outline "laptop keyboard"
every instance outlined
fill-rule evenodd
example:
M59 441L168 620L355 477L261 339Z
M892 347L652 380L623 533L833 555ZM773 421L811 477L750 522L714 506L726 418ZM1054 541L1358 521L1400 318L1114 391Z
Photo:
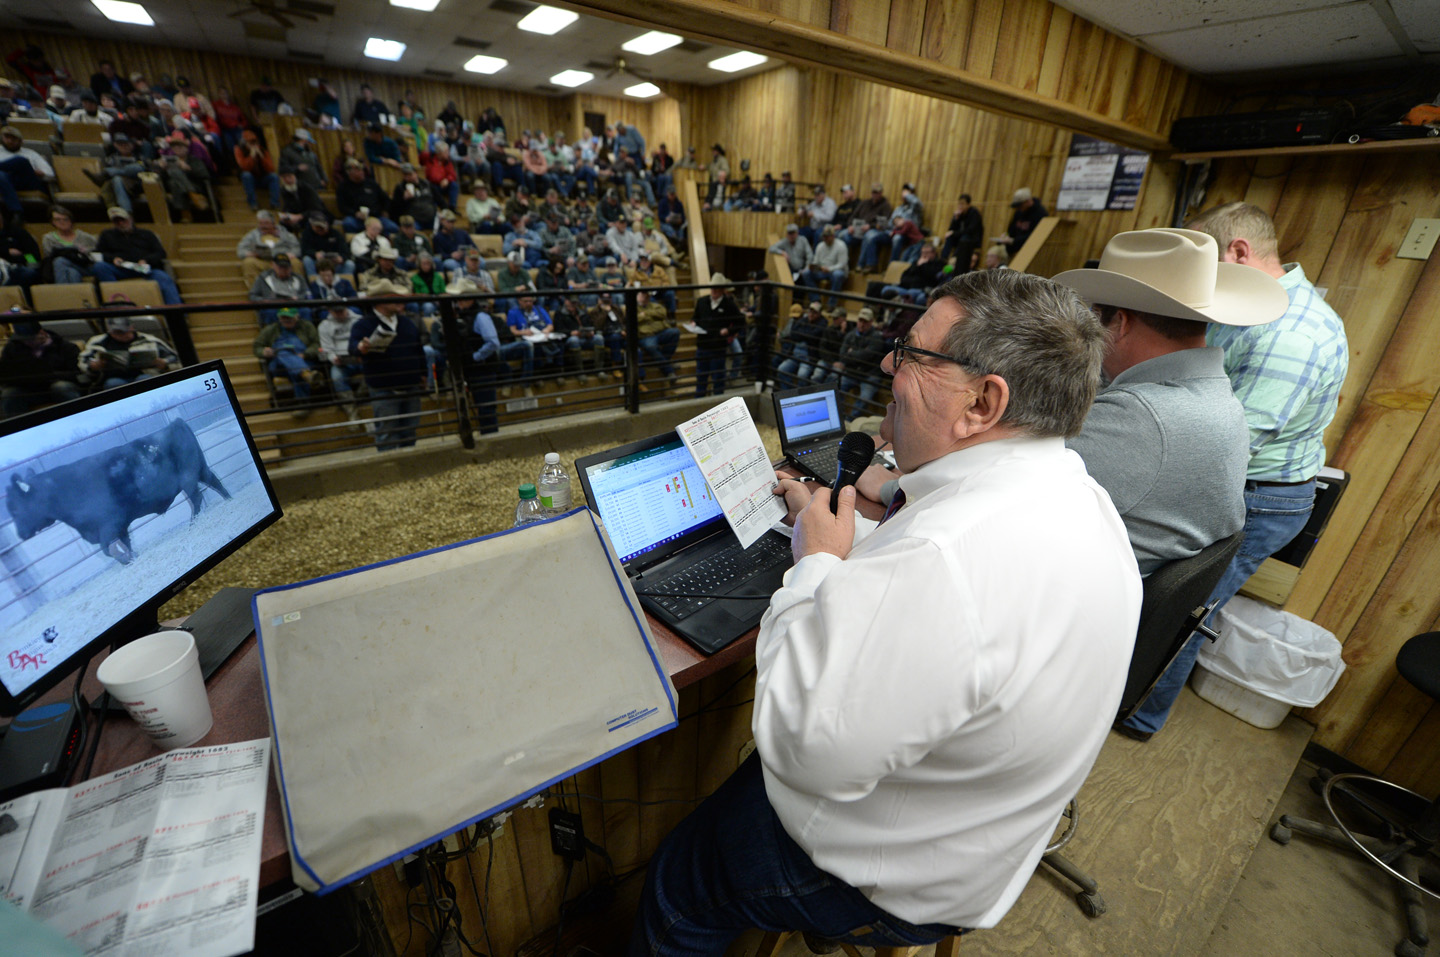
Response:
M838 443L832 443L826 445L802 451L798 451L792 454L798 464L802 464L816 476L824 481L833 481L837 468Z
M678 570L672 575L657 579L648 579L642 592L677 619L681 621L712 602L715 598L669 597L652 593L718 594L744 582L771 568L789 564L791 560L790 542L782 536L766 534L748 549L741 550L737 543L710 556Z

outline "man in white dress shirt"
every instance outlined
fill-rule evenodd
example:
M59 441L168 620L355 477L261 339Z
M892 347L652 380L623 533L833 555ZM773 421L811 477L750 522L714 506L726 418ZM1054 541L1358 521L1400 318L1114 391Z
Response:
M1062 812L1088 774L1119 706L1141 603L1141 580L1122 520L1064 439L1079 432L1097 388L1105 336L1096 318L1074 292L1037 277L1004 270L962 275L936 290L930 308L882 364L894 391L882 428L903 473L897 494L881 524L855 515L855 488L842 490L833 516L829 490L791 481L780 483L794 526L795 561L760 626L753 720L757 753L675 830L652 858L630 954L720 954L742 929L795 930L867 946L924 945L963 928L993 927L1019 896ZM879 480L867 475L861 490L878 495Z

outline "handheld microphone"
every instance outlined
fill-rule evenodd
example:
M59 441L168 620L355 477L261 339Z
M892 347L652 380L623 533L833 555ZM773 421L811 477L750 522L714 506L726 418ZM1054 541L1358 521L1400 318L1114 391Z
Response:
M837 514L839 491L845 487L854 485L863 471L869 466L875 450L874 441L870 435L860 432L852 432L846 434L840 442L837 453L837 473L832 488L832 497L830 503L832 514Z

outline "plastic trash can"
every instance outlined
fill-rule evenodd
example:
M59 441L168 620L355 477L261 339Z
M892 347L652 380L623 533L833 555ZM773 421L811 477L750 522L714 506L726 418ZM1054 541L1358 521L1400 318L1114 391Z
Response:
M1292 707L1314 707L1324 699L1345 669L1339 641L1328 631L1314 623L1255 600L1239 596L1232 598L1218 614L1219 640L1202 644L1191 683L1198 696L1258 728L1274 728L1281 723Z

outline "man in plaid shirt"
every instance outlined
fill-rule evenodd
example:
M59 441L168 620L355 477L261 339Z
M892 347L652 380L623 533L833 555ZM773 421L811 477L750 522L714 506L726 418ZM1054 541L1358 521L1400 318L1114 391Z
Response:
M1257 206L1236 202L1208 210L1186 225L1215 237L1222 261L1248 265L1276 278L1288 294L1290 306L1280 319L1265 325L1246 327L1211 325L1206 343L1225 350L1224 366L1234 392L1244 408L1250 435L1250 456L1245 489L1246 513L1244 541L1210 598L1223 606L1269 556L1283 548L1304 528L1313 507L1316 475L1325 463L1324 432L1334 416L1348 367L1348 345L1342 320L1307 279L1299 263L1281 264L1273 220ZM1194 664L1203 636L1196 634L1164 674L1146 704L1118 730L1144 741L1162 727Z

